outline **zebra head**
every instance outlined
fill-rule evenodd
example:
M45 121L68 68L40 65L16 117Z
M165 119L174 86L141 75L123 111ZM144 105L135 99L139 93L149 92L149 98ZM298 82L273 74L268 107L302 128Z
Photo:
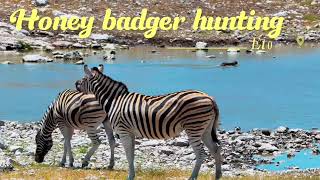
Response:
M42 163L44 160L45 155L46 155L53 145L53 142L51 137L47 139L42 135L41 130L37 132L36 139L36 148L35 157L35 161L39 163Z
M75 85L77 90L86 94L92 93L93 92L91 84L95 81L99 79L99 75L102 75L104 67L101 63L98 68L96 67L95 67L90 70L87 65L84 65L84 69L85 75L81 80L76 81Z

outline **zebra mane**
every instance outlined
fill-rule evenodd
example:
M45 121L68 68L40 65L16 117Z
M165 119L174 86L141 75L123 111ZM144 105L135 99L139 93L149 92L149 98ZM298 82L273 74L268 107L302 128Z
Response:
M125 84L122 82L115 80L99 71L100 70L96 67L94 67L91 69L99 73L99 75L101 75L105 78L106 78L110 81L116 83L125 89L126 92L130 92L129 91L126 85L127 84Z
M42 128L43 124L48 116L54 105L54 102L56 101L51 102L51 103L48 107L42 119L43 120L41 120L39 125L40 125Z
M56 99L54 99L48 107L45 113L44 114L42 120L37 124L40 126L40 130L41 132L44 126L44 124L48 117L50 112L54 111L53 110L54 105L56 101Z

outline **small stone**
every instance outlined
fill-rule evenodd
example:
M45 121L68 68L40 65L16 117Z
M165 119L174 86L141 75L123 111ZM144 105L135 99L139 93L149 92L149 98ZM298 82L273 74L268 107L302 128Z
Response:
M55 42L51 44L55 47L63 48L67 48L73 45L73 43L72 42L64 41L55 41Z
M5 61L0 64L8 64L6 65L15 64L13 62L9 61Z
M91 48L96 49L101 49L103 47L99 44L95 43L96 44L92 44L91 47Z
M263 50L258 50L257 52L256 50L256 54L263 54L267 52Z
M216 56L214 55L207 55L206 58L216 58Z
M19 150L20 151L24 150L22 148L22 147L14 145L10 146L9 146L8 150L11 152L15 153L15 152Z
M235 131L237 132L241 132L241 128L239 127L235 127Z
M129 49L129 46L127 45L122 45L121 44L120 49Z
M276 131L276 132L280 133L284 133L288 132L289 128L287 127L281 126L277 128Z
M227 52L230 53L236 53L240 52L240 49L235 47L231 47L227 49Z
M27 174L30 175L34 175L35 174L35 170L33 169L31 169L27 171Z
M290 151L287 155L288 158L291 158L295 156L295 155L294 151Z
M266 151L271 152L278 151L278 148L270 144L264 143L262 144L261 145L258 149L260 151Z
M13 170L13 166L12 161L10 158L2 157L0 155L0 172L7 171L11 171Z
M35 0L35 4L38 6L45 6L49 3L48 0Z
M270 130L266 130L264 128L261 132L262 134L266 136L270 136L271 135L271 131Z
M141 146L156 146L161 145L160 141L156 140L147 140L149 141L145 141L141 143Z
M73 52L69 52L63 55L64 60L73 60L71 61L78 60L83 60L83 56L82 53L81 53L78 51L71 51Z
M47 45L47 47L46 45L44 49L47 51L52 51L56 48L50 45Z
M25 55L22 59L23 62L30 63L41 63L48 62L52 62L53 60L47 57L42 56L38 54L34 55Z
M163 147L160 149L160 153L162 154L166 154L168 156L175 153L174 152L174 151L170 149L167 147Z
M196 44L196 48L199 49L206 49L207 45L207 43L203 42L197 42Z
M3 126L5 126L5 122L0 120L0 127Z
M283 16L281 17L285 16L288 16L288 12L286 11L281 11L272 15L275 16Z
M83 60L79 60L81 61L78 61L74 64L77 65L81 65L85 64Z
M320 134L317 134L315 137L316 140L320 140Z
M247 49L246 52L248 54L252 53L253 51L251 49Z
M7 145L3 142L2 141L1 139L0 142L0 149L7 149Z
M105 34L91 34L90 38L94 40L98 40L96 41L101 40L99 41L103 40L106 41L112 38L112 36Z
M79 43L76 43L72 45L72 47L76 48L80 48L78 49L82 48L86 48L86 46Z
M181 138L177 138L173 141L172 145L175 146L183 147L188 146L189 146L189 141L187 139Z
M320 151L318 147L314 147L313 149L312 147L312 153L315 155L319 155L320 153Z

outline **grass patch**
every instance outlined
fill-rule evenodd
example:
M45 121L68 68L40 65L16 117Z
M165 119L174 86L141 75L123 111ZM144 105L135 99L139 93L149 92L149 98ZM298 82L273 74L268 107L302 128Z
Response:
M46 166L48 167L35 166L28 168L20 168L15 171L11 172L5 172L0 174L0 180L11 179L18 179L22 178L26 180L41 179L49 180L50 179L57 179L72 180L85 179L90 177L94 177L98 179L126 179L127 174L127 170L93 170L77 169L73 169L54 167ZM153 180L173 178L174 179L187 179L191 173L191 172L175 170L146 170L144 171L137 171L136 179L148 179ZM214 179L207 174L200 174L199 180Z
M88 152L89 148L88 146L81 146L78 150L79 153L82 154L86 154Z
M18 45L18 49L24 51L30 51L34 49L29 45L29 44L22 41L18 41L17 43Z
M319 18L320 17L314 14L307 14L305 15L304 15L303 19L306 20L313 22L313 21L317 21Z
M74 180L90 178L91 177L95 179L126 179L127 174L127 170L95 170L75 169L55 167L46 165L47 166L39 165L32 165L32 167L24 168L22 167L16 168L16 170L12 172L6 172L0 173L0 180L13 179L26 179L24 180L42 179L49 180L54 179ZM173 170L169 169L165 170L160 170L153 169L149 170L137 171L136 179L161 180L168 179L180 180L184 179L188 179L191 173L190 171ZM257 180L261 179L266 180L288 180L295 179L302 180L306 179L311 180L318 180L320 177L320 172L316 172L316 173L309 175L303 173L299 174L299 173L280 175L260 174L252 176L223 177L222 180ZM215 178L209 173L205 174L201 173L198 179L201 180L210 180Z

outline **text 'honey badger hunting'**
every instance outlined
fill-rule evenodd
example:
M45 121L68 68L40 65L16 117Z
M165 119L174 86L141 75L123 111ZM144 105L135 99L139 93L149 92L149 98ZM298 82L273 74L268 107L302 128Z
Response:
M216 133L219 122L219 110L217 105L213 98L202 92L193 90L188 90L171 93L166 95L154 96L149 96L128 91L127 87L124 83L114 80L110 77L102 74L103 65L99 65L99 68L95 67L90 70L86 64L84 67L85 77L75 83L78 90L84 93L93 93L103 107L109 118L112 129L118 134L124 147L129 165L129 172L128 179L134 179L135 175L134 164L134 149L135 137L142 137L152 139L166 139L178 136L184 130L189 138L189 142L196 156L196 163L190 178L196 180L202 163L207 156L204 150L204 145L209 149L210 153L214 156L216 164L216 179L221 178L221 147Z

